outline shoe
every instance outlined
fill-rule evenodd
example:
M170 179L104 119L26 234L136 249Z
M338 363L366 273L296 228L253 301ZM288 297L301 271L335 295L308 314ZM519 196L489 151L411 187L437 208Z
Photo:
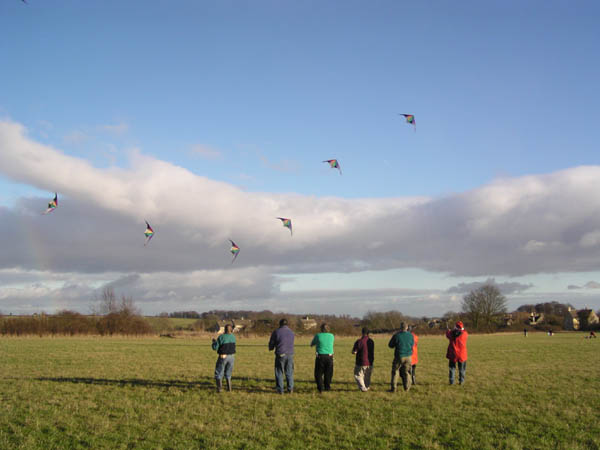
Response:
M288 394L292 394L293 393L293 389L289 389L287 392Z

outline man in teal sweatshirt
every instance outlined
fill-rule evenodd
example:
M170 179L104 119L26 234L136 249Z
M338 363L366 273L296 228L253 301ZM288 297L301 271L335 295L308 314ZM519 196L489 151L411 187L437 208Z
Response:
M315 379L319 393L320 393L324 390L329 392L332 377L333 375L333 353L334 335L330 331L329 327L325 322L321 326L321 332L315 335L310 345L312 346L316 346L316 356L314 374Z
M222 381L224 375L227 383L227 391L232 391L231 381L231 377L234 364L234 355L236 351L236 339L232 332L233 328L232 325L227 324L225 327L224 333L212 340L212 349L217 351L218 355L215 370L215 377L217 389L217 392L221 392L222 388Z
M414 339L407 326L403 321L401 324L400 331L393 336L390 340L388 346L395 349L394 358L392 368L391 387L390 392L396 392L398 379L398 370L402 379L404 390L407 391L411 388L411 358L413 349Z

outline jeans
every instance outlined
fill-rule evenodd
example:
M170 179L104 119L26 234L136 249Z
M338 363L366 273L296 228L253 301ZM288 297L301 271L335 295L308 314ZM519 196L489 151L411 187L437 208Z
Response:
M358 387L362 392L367 391L370 387L372 368L372 366L365 366L355 365L354 373L354 377L357 383Z
M220 354L216 362L215 373L215 379L221 380L224 374L226 379L231 379L232 372L234 364L234 355L232 354L222 358Z
M276 389L278 393L283 393L284 389L283 377L284 373L286 379L288 392L292 392L294 384L293 378L294 368L294 361L293 354L291 355L286 354L282 356L276 354L275 361L275 369Z
M459 384L463 384L465 380L466 369L467 361L461 362L457 362L449 361L449 383L453 385L455 378L455 372L456 366L458 363L459 375Z
M333 362L334 364L333 355L320 354L316 356L314 374L317 387L319 392L325 391L329 391L330 389L331 380L333 375Z
M409 390L411 386L411 379L412 359L410 355L406 357L402 357L399 359L394 358L392 367L391 390L396 392L398 380L398 371L402 379L403 387L405 391Z

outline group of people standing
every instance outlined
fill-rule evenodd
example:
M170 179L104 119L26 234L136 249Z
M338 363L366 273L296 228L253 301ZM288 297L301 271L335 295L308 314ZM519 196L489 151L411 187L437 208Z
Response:
M418 362L418 336L403 322L399 330L389 341L388 346L394 349L390 386L390 392L396 392L399 380L401 378L404 391L408 391L412 385L416 383L416 369ZM271 335L268 346L269 350L275 353L275 375L276 393L284 394L284 377L285 379L285 392L292 393L294 389L294 333L288 326L288 322L285 318L280 320L279 327ZM314 376L319 393L330 390L334 366L334 336L325 322L311 342L311 347L315 347L316 353ZM224 333L212 341L212 347L218 354L215 370L215 376L217 391L221 392L223 388L222 379L226 378L226 387L229 392L232 388L231 377L234 364L235 342L232 325L226 325ZM468 334L460 320L455 325L454 329L446 331L446 336L449 341L446 357L449 361L449 384L454 384L456 370L458 367L458 383L462 385L465 381L467 357L467 342ZM374 342L370 337L368 328L363 328L361 337L353 344L352 353L356 355L354 375L358 388L364 392L370 390L374 356Z

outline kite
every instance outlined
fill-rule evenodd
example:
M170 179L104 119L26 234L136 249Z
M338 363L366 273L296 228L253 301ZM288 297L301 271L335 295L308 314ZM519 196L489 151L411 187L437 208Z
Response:
M329 163L330 167L332 168L336 168L339 170L340 176L342 173L341 168L339 163L337 159L333 159L329 160L325 160L321 162L324 162Z
M58 204L58 200L57 193L55 193L53 200L48 203L48 207L46 211L42 214L47 214L53 211L57 208Z
M276 218L280 220L281 220L284 227L288 228L290 231L291 235L293 235L292 228L292 224L291 219L279 217Z
M154 232L152 228L148 222L146 220L145 222L147 226L147 227L144 233L146 237L146 242L145 240L144 246L146 246L153 236L154 234Z
M413 125L414 127L415 132L416 130L416 123L414 115L410 114L399 114L406 118L406 122Z
M231 247L230 251L233 256L233 258L231 262L233 265L233 263L237 257L240 251L240 249L230 238L229 240L231 243Z

